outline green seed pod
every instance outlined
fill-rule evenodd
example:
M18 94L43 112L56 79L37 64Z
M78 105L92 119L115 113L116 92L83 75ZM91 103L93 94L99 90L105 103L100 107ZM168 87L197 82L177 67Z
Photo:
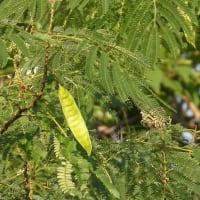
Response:
M69 94L71 93L61 86L59 86L59 97L63 112L66 120L71 131L76 139L85 150L87 151L88 155L88 157L91 153L92 147L90 138L89 133L84 120L82 116L78 107L77 106L73 97L71 94Z

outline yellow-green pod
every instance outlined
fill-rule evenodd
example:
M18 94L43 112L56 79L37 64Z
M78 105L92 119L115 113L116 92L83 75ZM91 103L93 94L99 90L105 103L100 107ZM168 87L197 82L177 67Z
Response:
M92 147L90 138L89 133L84 120L82 116L78 107L77 106L73 97L68 90L67 90L61 86L59 86L59 97L63 112L69 127L71 131L76 139L82 146L87 152L89 156L91 153Z

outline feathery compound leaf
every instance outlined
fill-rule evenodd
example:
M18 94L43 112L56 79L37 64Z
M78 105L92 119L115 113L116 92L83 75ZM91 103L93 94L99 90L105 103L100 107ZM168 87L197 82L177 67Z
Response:
M122 23L120 29L121 27L120 33L123 35L127 30L130 26L131 22L132 24L133 17L140 7L140 5L141 1L137 0L135 3L135 7L133 10L132 7L129 6L127 9L128 9L126 12L126 16L124 18L124 22Z
M122 74L123 75L120 69L119 63L115 62L114 64L113 62L112 73L114 83L115 87L116 85L115 90L117 90L118 95L123 102L125 102L128 98L125 92L123 87L122 86L123 78Z
M59 97L63 112L69 127L72 132L74 136L77 140L87 152L89 156L91 153L92 147L90 138L89 133L83 118L71 94L66 89L61 86L59 86Z
M103 14L106 14L109 8L109 1L107 0L101 0L102 4L102 10Z
M7 50L5 45L3 41L3 40L0 39L0 68L2 68L7 64L8 56Z
M177 44L176 38L175 38L174 34L169 32L167 27L165 27L165 25L161 23L159 23L161 31L162 34L165 35L165 36L164 40L167 45L168 48L174 57L176 57L179 53L180 50Z
M187 4L186 4L179 0L180 1L177 1L171 2L167 0L163 0L162 3L160 1L160 5L165 8L167 12L172 13L170 14L174 17L170 19L169 17L171 15L167 14L169 16L165 19L169 20L168 23L173 26L173 24L179 24L185 35L187 41L194 46L195 46L195 35L194 24L198 23L197 22L195 14L192 12L191 11ZM160 13L164 16L166 15L164 13ZM160 11L165 11L161 9Z
M187 41L192 45L193 45L194 48L195 46L195 39L196 39L194 27L192 26L192 22L190 16L189 16L186 14L185 14L183 10L179 9L178 10L183 17L184 17L186 26L182 27L184 28L184 33Z
M4 1L2 2L1 0L0 9L0 18L1 20L6 18L13 14L13 13L20 14L20 15L24 13L21 11L23 11L28 7L29 3L28 1L24 2L24 0L20 0L16 1L12 0L6 0L8 1Z
M103 52L100 59L100 67L99 65L100 70L100 74L103 87L111 94L114 93L113 88L113 86L111 78L111 74L108 68L109 66L109 56L108 54Z
M37 21L41 21L45 18L43 18L46 13L47 13L48 9L48 4L49 2L48 1L40 0L36 0L37 2L37 7L36 16L35 16Z
M14 42L24 55L28 57L29 56L29 52L28 48L27 48L25 43L23 39L18 35L13 35L15 34L11 35L11 40Z
M85 67L86 75L87 76L89 80L93 80L94 74L93 75L94 70L93 67L96 59L97 53L97 49L99 49L95 46L93 46L89 52L87 56L86 61Z
M151 8L150 8L152 5L151 1L146 1L148 2L142 1L138 4L140 4L140 6L137 13L135 15L132 22L131 26L131 30L128 36L127 44L126 45L129 50L134 46L135 40L135 36L138 31L142 31L140 29L142 22L143 24L146 20L146 16ZM151 22L151 19L150 20Z
M32 1L29 6L29 10L30 10L32 16L34 17L36 12L37 6L37 1Z
M151 68L151 66L149 62L146 57L141 54L142 53L136 52L132 52L128 50L125 48L121 47L109 42L103 42L102 40L103 45L104 45L113 49L119 52L125 56L126 56L131 59L134 63L138 64L144 67Z
M100 168L96 170L95 173L98 179L104 184L106 188L115 198L120 199L120 195L118 191L115 187L110 181L110 178L109 177L105 175L104 171Z
M145 39L147 39L147 42L145 42L146 45L144 49L145 51L144 55L146 55L154 66L156 63L159 51L159 38L157 32L157 28L154 26L151 31ZM152 50L153 48L153 52Z
M59 185L62 191L62 192L66 193L71 191L75 189L75 185L73 181L72 180L72 174L71 176L72 170L72 166L70 162L65 162L65 166L62 167L58 167L57 170L57 176Z
M61 155L60 150L60 143L56 137L54 135L53 140L53 142L54 152L56 156L56 158L63 159L65 158Z

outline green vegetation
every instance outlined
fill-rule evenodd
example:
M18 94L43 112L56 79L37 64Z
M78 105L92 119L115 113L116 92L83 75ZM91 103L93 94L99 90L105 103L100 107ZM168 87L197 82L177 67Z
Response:
M0 199L13 200L21 199L34 200L54 199L85 200L93 200L172 199L200 199L200 156L198 123L200 119L198 87L200 87L198 66L200 54L200 39L199 35L200 23L200 1L165 0L41 0L0 0L0 153ZM187 107L183 109L181 107L184 103ZM179 115L181 110L185 111ZM185 113L186 117L182 118Z

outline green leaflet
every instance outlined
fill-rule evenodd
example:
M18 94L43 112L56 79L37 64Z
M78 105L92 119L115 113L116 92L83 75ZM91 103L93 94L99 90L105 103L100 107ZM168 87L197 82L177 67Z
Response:
M9 55L8 55L7 51L6 46L3 41L3 40L0 39L0 68L4 68L7 63Z
M108 93L109 91L109 94L113 94L114 92L112 83L111 74L109 68L109 55L107 53L103 52L102 52L99 65L100 71L100 75L103 86Z
M73 134L76 139L87 152L89 156L91 153L92 147L90 138L89 133L83 118L78 107L77 106L74 99L70 93L66 89L61 86L59 86L59 97L63 112L69 127Z

